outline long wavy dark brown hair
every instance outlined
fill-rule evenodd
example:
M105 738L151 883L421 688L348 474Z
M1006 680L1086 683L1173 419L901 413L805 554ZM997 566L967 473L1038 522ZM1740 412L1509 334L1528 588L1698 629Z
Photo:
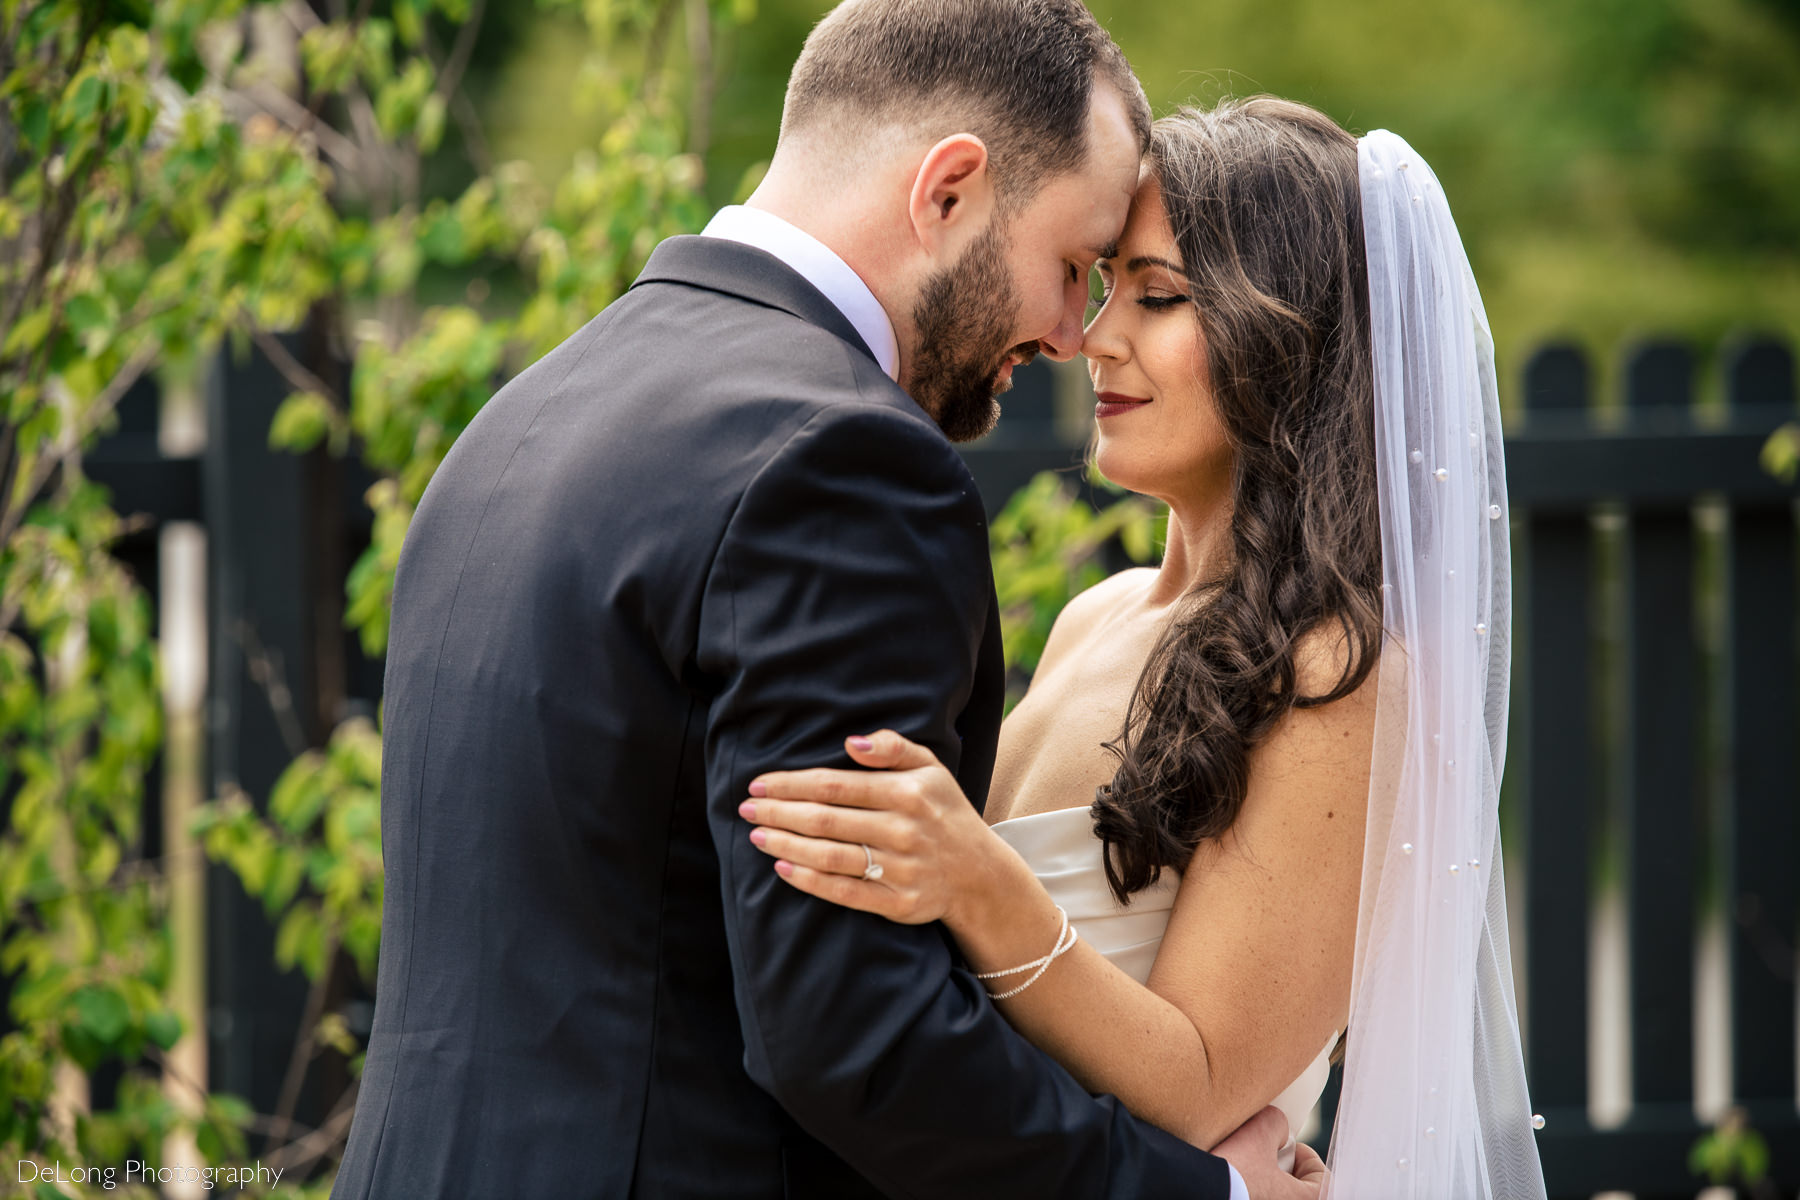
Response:
M1245 802L1250 753L1290 710L1327 704L1355 692L1374 668L1381 646L1381 544L1375 472L1367 279L1356 140L1322 113L1293 101L1256 97L1178 113L1155 122L1149 159L1190 285L1206 348L1206 383L1234 451L1229 552L1214 573L1192 589L1146 663L1120 737L1106 746L1120 761L1112 782L1099 788L1093 809L1096 830L1107 846L1106 877L1121 902L1156 881L1165 866L1185 870L1198 845L1229 830ZM1342 669L1326 691L1301 694L1298 655L1311 635L1315 644L1339 644Z

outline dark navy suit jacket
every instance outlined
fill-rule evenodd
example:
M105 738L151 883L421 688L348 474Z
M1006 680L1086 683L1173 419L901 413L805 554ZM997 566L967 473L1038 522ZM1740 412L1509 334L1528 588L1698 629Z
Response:
M382 820L386 888L374 1031L336 1200L409 1197L552 1198L1132 1197L1224 1200L1225 1165L1134 1119L1112 1098L1094 1098L1001 1019L939 925L907 927L817 901L782 883L735 811L756 773L846 762L842 738L890 726L932 749L980 805L993 763L1003 692L999 629L981 500L961 459L926 415L879 368L846 319L806 281L765 252L722 240L680 237L661 244L631 291L498 393L461 436L424 494L399 562L386 675Z

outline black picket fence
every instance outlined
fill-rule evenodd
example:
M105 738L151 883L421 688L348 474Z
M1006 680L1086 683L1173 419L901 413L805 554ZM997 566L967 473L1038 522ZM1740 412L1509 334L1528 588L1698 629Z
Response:
M1548 1126L1538 1137L1553 1197L1625 1190L1645 1199L1693 1195L1703 1183L1688 1171L1689 1148L1707 1131L1695 1117L1694 955L1698 922L1721 905L1729 920L1730 1095L1771 1149L1771 1178L1789 1195L1800 1185L1800 1125L1795 1076L1797 861L1800 856L1800 641L1796 629L1796 487L1763 471L1758 456L1771 431L1796 418L1794 354L1784 343L1753 338L1719 355L1720 402L1699 404L1696 355L1676 342L1638 344L1622 359L1623 407L1596 408L1588 361L1573 347L1546 346L1523 369L1524 410L1507 435L1508 488L1515 525L1515 710L1504 811L1509 856L1522 869L1520 991L1532 1095ZM157 582L156 524L200 521L208 536L207 787L240 786L260 803L298 749L319 743L344 715L374 711L381 675L342 627L343 575L368 540L367 477L356 465L269 450L268 423L288 385L260 353L223 363L208 386L206 450L190 458L156 453L154 389L143 387L126 401L119 430L87 458L90 475L113 488L116 508L152 518L123 553L151 589ZM271 924L227 872L208 872L207 930L209 1083L274 1110L307 992L303 979L273 968ZM1622 876L1629 933L1630 1110L1622 1124L1598 1128L1590 1119L1589 943L1594 909L1611 879ZM965 451L991 514L1040 469L1074 469L1081 447L1056 434L1049 369L1022 370L1000 430ZM314 1070L297 1118L310 1124L343 1086L342 1066L328 1059ZM369 997L341 983L326 1000L365 1032ZM320 370L320 347L289 345Z

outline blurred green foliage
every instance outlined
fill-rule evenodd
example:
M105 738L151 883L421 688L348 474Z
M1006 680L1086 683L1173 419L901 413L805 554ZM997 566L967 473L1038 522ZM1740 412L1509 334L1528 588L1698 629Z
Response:
M1131 563L1150 564L1160 550L1166 527L1166 509L1141 497L1127 495L1092 471L1088 477L1100 494L1114 497L1098 509L1078 493L1064 473L1045 471L1016 493L990 526L990 543L1008 672L1007 709L1016 704L1040 660L1054 620L1073 596L1101 581L1112 571L1104 552L1114 543Z
M312 981L279 1112L261 1115L192 1081L179 1103L153 1068L185 1033L170 1005L171 939L163 863L142 859L142 780L160 744L161 701L149 603L111 552L124 527L100 489L82 479L81 459L130 385L149 371L195 375L225 343L259 346L292 386L269 431L275 446L356 455L375 473L373 542L348 577L347 618L371 654L384 649L395 562L414 506L451 443L503 379L550 349L624 291L654 244L705 219L701 163L686 142L710 105L692 70L716 32L750 16L744 0L544 0L535 10L577 32L581 108L604 132L550 176L494 159L463 79L480 73L484 0L404 0L312 7L297 0L0 0L0 695L0 794L11 793L0 849L0 968L9 974L8 1031L0 1041L0 1157L87 1163L159 1162L167 1136L186 1129L210 1163L244 1154L252 1129L293 1180L335 1153L353 1107L354 1085L316 1134L293 1126L292 1105L311 1061L328 1048L360 1061L345 1021L322 1004L345 963L372 986L380 923L379 732L355 718L286 770L265 803L227 786L194 825L207 854L227 865L276 922L276 959ZM300 362L277 336L307 325L350 353L350 386L339 395L327 364ZM512 297L497 317L474 307L492 279ZM88 1078L117 1064L123 1080L99 1103ZM81 1194L82 1186L39 1182L38 1195ZM329 1179L279 1194L322 1196Z
M1734 1107L1726 1111L1710 1131L1697 1140L1690 1150L1688 1164L1691 1174L1704 1178L1712 1185L1754 1190L1767 1176L1770 1163L1770 1152L1766 1141L1748 1122L1744 1109Z
M155 1163L165 1137L181 1129L214 1156L242 1152L247 1114L232 1098L197 1096L178 1106L150 1068L184 1033L168 997L172 958L162 874L140 858L143 781L161 741L162 709L150 604L111 550L127 527L83 474L82 456L133 382L154 366L188 361L230 331L292 321L292 288L306 279L312 236L332 215L321 194L322 167L298 147L246 138L218 104L195 95L209 77L199 35L208 23L241 6L216 2L94 5L63 0L9 0L0 6L0 793L9 800L0 840L0 970L8 975L7 1029L0 1041L0 1158L121 1163L128 1151ZM110 1103L94 1103L91 1075L111 1071Z

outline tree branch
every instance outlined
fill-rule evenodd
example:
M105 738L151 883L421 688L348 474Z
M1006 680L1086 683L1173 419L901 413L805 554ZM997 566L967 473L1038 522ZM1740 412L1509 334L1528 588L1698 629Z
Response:
M447 101L460 83L469 61L484 14L485 0L472 0L469 16L460 29L449 59L439 74L435 90Z
M152 1042L144 1047L143 1056L168 1077L192 1092L203 1103L213 1095L205 1086L181 1069L161 1047ZM253 1112L244 1125L251 1131L272 1134L277 1127L277 1119ZM353 1083L344 1096L353 1100L358 1085ZM317 1135L320 1130L309 1130L299 1141L304 1141ZM340 1098L338 1105L334 1107L334 1114L343 1108L346 1099ZM295 1122L287 1121L286 1125L291 1128Z
M475 33L483 18L486 0L474 0L470 17L459 32L458 39L447 62L439 64L433 39L427 38L426 49L438 78L434 91L445 99L451 114L457 122L472 164L479 174L491 174L493 167L491 151L478 114L468 94L459 88L475 39Z
M290 757L297 758L310 748L285 678L279 652L264 647L252 624L246 620L239 620L235 630L239 645L244 655L246 672L263 691L270 705Z
M90 404L79 427L71 434L66 434L55 449L45 454L34 466L23 495L16 507L10 506L9 497L0 497L0 547L5 546L16 531L32 501L54 474L80 447L114 409L127 391L149 368L156 358L156 347L146 344L135 351L96 399Z
M78 178L75 174L66 175L58 187L50 183L50 157L46 157L41 166L44 191L56 197L49 219L39 226L40 236L36 254L24 283L9 297L6 313L0 319L0 328L12 329L32 295L44 281L74 213Z
M332 387L296 359L276 336L257 326L250 326L250 333L260 349L295 390L314 392L322 396L342 415L345 411L344 402Z
M310 1165L331 1152L345 1138L354 1116L360 1081L355 1081L350 1085L334 1107L332 1113L319 1128L273 1152L268 1158L269 1165L284 1172L289 1170Z
M317 1052L316 1030L323 1013L326 995L334 972L337 944L334 938L326 942L325 969L312 981L301 1023L279 1095L274 1124L268 1132L263 1149L265 1155L273 1150L279 1138L287 1137L308 1067Z
M479 115L467 93L460 90L450 98L450 111L463 135L464 143L472 164L479 173L485 175L492 174L494 167L492 152L482 127Z
M253 84L246 90L225 89L227 96L258 111L274 117L295 135L312 135L320 151L345 171L358 176L362 170L362 157L358 146L291 97L269 84L259 82Z

